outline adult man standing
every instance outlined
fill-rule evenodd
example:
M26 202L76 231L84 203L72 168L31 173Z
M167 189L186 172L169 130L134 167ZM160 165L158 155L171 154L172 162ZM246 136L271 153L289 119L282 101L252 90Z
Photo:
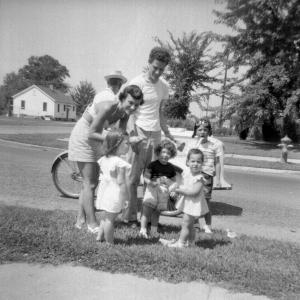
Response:
M107 83L107 88L104 90L96 94L93 101L95 103L106 101L113 101L117 99L116 96L118 93L122 85L127 82L127 77L123 76L121 71L114 71L105 76L104 77Z
M137 188L140 181L140 176L149 163L154 159L154 148L161 140L161 130L163 131L166 137L175 142L176 142L174 138L170 133L162 112L162 103L169 98L169 93L167 83L160 78L171 59L170 54L166 48L156 47L151 50L148 61L148 68L146 72L131 80L130 84L139 86L143 93L144 97L144 104L138 109L133 117L132 124L130 131L134 130L134 135L145 139L131 148L134 148L130 156L129 161L131 162L132 166L129 176L129 202L128 207L124 215L124 221L136 223L137 221Z

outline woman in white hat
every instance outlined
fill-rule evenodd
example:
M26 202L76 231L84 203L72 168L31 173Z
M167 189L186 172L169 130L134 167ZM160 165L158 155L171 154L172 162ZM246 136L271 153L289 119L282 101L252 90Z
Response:
M93 103L98 103L104 101L112 101L117 99L117 95L122 85L127 82L127 78L123 75L121 71L117 70L112 72L105 76L104 77L107 83L107 88L104 90L96 94L94 98Z
M94 206L94 192L98 182L98 169L97 160L104 154L101 146L105 140L106 134L105 128L110 125L119 121L119 126L121 130L126 131L126 127L129 116L143 103L143 94L140 88L135 85L129 85L118 95L118 100L110 101L105 101L88 106L81 118L76 124L72 131L69 141L69 146L68 150L69 160L76 162L83 179L83 184L79 199L80 207L75 227L80 228L86 221L89 232L96 233L99 229L95 215ZM130 140L131 143L136 143L142 140L137 137L132 137Z

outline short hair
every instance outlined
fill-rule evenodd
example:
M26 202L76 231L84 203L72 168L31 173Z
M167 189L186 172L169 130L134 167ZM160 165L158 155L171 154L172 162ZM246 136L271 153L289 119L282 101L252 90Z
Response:
M171 59L171 57L170 53L166 48L160 47L156 47L152 49L149 55L148 63L152 63L155 59L164 63L167 65L168 65Z
M154 152L158 157L159 155L164 148L168 150L170 153L172 158L176 156L177 152L175 145L171 141L164 139L166 140L163 140L155 147Z
M143 94L142 90L137 86L135 85L130 85L126 86L119 95L119 100L122 102L127 98L128 94L131 95L133 99L137 100L141 100L140 105L141 105L144 103Z
M124 139L128 137L128 134L119 130L111 130L113 131L109 131L106 137L106 148L105 155L107 156L116 154L118 148Z
M204 160L204 155L202 151L199 149L197 148L193 148L189 150L187 156L186 160L186 164L187 164L189 160L191 155L196 154L202 155L201 156L201 160L202 164Z
M197 131L199 127L202 126L203 126L208 129L208 134L209 136L212 135L212 127L210 122L208 118L202 118L197 122L196 127L197 125Z

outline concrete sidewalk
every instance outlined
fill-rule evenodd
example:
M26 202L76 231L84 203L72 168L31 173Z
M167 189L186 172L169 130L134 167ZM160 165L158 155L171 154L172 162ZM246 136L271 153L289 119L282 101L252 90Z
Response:
M202 299L211 300L265 300L270 298L263 296L255 296L248 293L235 293L219 287L201 282L185 282L174 284L156 280L148 280L136 276L125 274L113 274L89 269L89 268L66 265L55 266L49 265L38 265L19 263L0 265L0 286L1 294L0 299L11 300L19 300L23 299L38 300L50 300L54 299L61 300L94 300L98 299L113 300L153 300L151 299L164 300Z

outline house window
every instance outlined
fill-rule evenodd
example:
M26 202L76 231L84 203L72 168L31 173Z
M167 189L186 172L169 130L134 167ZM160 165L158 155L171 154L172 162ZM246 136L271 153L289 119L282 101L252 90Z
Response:
M25 100L21 100L21 109L25 109Z
M64 105L64 111L66 111L66 105Z
M47 111L47 103L45 102L43 102L43 111Z
M57 108L57 112L61 111L60 110L60 104L58 104Z
M73 113L75 110L75 106L73 106Z

